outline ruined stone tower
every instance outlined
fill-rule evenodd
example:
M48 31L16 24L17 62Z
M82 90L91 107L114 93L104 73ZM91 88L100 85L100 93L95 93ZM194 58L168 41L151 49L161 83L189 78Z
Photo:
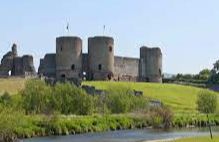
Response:
M140 53L139 70L139 79L140 81L153 82L162 82L162 54L160 48L155 48L141 47L140 49Z
M56 77L57 79L72 78L81 78L82 68L82 40L78 37L72 37L68 36L70 37L58 37L56 40Z
M113 78L114 70L114 40L112 37L96 36L97 37L92 37L88 39L88 71L89 69L88 78L91 80L110 80Z

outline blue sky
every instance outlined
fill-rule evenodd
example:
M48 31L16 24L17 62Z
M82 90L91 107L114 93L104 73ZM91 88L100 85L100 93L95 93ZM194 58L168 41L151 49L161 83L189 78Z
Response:
M163 71L169 73L196 73L205 68L211 68L213 63L219 58L219 0L39 0L35 1L27 0L18 0L20 1L10 0L5 1L0 0L0 57L8 51L14 42L18 44L18 48L19 54L32 54L34 57L34 61L37 69L39 64L39 59L43 57L46 53L55 52L55 37L65 35L73 35L80 36L83 40L83 51L87 52L87 37L103 34L103 25L106 25L105 35L113 36L115 40L115 54L123 56L139 57L139 50L140 46L145 45L151 47L161 47L163 54ZM70 24L70 31L68 34L65 29L67 22Z

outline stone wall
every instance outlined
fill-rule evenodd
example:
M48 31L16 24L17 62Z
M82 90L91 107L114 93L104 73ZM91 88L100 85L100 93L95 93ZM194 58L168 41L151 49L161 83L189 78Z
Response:
M133 58L125 57L115 56L114 61L115 59L114 66L114 79L118 81L136 81L138 80L138 76L139 70L138 71L139 65L139 59L137 58Z
M48 77L52 77L55 78L56 76L56 54L46 54L43 60L42 58L40 61L40 64L38 72L39 75L43 75Z

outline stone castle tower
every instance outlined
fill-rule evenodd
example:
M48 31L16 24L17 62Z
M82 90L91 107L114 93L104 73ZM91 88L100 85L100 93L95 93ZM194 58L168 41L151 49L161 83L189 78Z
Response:
M93 37L88 39L88 60L89 78L91 80L110 80L113 78L114 68L114 42L113 38L109 37L102 37L98 36L100 37Z
M139 70L139 78L141 81L148 82L162 82L162 54L160 48L155 48L141 47L140 49L140 53Z
M57 79L66 78L81 78L82 74L82 40L78 37L60 37L56 39L56 77Z

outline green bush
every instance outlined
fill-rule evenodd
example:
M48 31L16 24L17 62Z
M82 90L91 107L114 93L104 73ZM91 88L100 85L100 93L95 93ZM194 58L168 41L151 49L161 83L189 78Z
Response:
M53 109L50 104L52 90L50 86L47 86L45 82L40 80L28 80L26 83L24 90L21 91L21 94L23 98L23 106L26 111L26 113L48 113Z
M4 106L10 106L12 101L11 95L7 92L3 92L5 93L1 96L0 97L0 103Z
M208 90L204 90L200 92L199 91L197 102L197 108L201 113L205 113L207 114L211 113L215 113L215 112L217 108L217 94L209 91Z
M105 101L107 106L111 113L124 113L134 111L138 109L144 109L147 107L147 103L146 99L142 96L134 96L134 92L128 87L112 87L108 89L107 88L107 93Z
M20 91L23 98L23 107L27 113L33 113L38 114L42 113L45 114L52 113L57 111L63 114L74 114L83 115L92 114L93 112L93 100L92 96L87 95L82 89L78 88L75 86L67 83L63 84L58 84L53 87L52 87L48 85L44 82L39 80L29 80L26 85L24 89L25 90Z
M58 84L53 88L53 92L51 104L53 108L55 108L56 111L59 111L64 114L72 114L85 115L92 114L93 112L94 107L93 100L92 96L87 95L82 89L78 88L75 86L68 83L64 84Z
M167 107L165 106L161 106L163 107L152 107L149 112L150 122L151 125L156 128L162 127L163 128L167 128L171 127L173 120L173 114L171 110ZM182 123L178 124L181 125L181 124Z

